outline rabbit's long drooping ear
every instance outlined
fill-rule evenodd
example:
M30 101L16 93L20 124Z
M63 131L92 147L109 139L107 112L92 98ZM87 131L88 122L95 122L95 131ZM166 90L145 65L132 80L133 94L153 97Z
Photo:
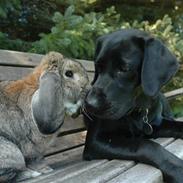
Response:
M33 94L32 101L32 112L34 119L34 120L38 127L40 132L44 134L50 134L55 132L60 128L63 123L65 115L64 106L64 102L63 89L61 85L63 81L61 81L60 75L55 71L48 71L44 73L43 73L40 78L39 89Z
M178 63L176 58L166 47L161 41L153 38L148 38L146 37L144 41L145 46L144 47L144 59L142 65L141 82L144 93L149 96L155 96L163 85L167 83L172 77L176 72L178 68Z

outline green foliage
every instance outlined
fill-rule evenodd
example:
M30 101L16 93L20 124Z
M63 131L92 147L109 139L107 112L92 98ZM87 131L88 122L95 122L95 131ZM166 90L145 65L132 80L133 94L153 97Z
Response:
M127 22L122 25L122 28L126 27L130 28L130 27L139 29L148 32L158 38L164 41L165 43L174 54L181 60L183 60L183 41L180 34L176 33L173 26L172 19L167 15L165 15L162 20L157 20L155 23L151 24L147 21L143 21L140 23L137 21L135 21L131 24L127 23Z
M182 108L183 110L183 105L182 100L183 102L183 97L177 97L179 98L170 101L170 105L173 110L174 115L176 118L181 117L183 116L183 112Z
M59 51L68 56L74 57L75 58L79 58L92 59L94 51L95 43L96 38L101 35L108 33L115 30L116 26L119 21L120 15L116 14L114 7L108 8L105 13L105 14L93 12L85 14L83 16L75 14L75 7L72 5L67 8L64 14L60 13L61 12L56 12L53 17L53 21L56 25L51 29L51 33L47 34L40 34L41 40L35 43L33 48L31 51L43 53L47 52L51 50Z
M20 0L11 0L9 1L5 0L1 0L0 3L0 17L3 18L7 18L7 14L9 10L13 11L20 8Z
M148 32L156 37L160 38L180 60L183 60L183 42L181 38L181 34L176 32L173 26L172 19L166 14L161 20L157 20L156 22L151 24L147 21L141 21L135 20L131 23L122 21L120 19L120 15L116 12L114 7L108 8L104 13L98 12L99 13L93 12L87 13L83 15L79 15L75 13L75 7L71 4L66 10L64 14L57 12L54 14L53 19L54 25L51 30L51 33L47 34L40 34L41 40L35 43L35 46L32 51L44 53L51 50L56 50L62 52L67 55L77 58L92 59L92 57L94 50L95 41L98 36L114 31L121 28L134 28L143 30Z
M31 49L32 45L32 44L25 41L23 41L20 39L12 40L8 38L7 34L0 32L0 45L4 45L3 49L12 50L19 50L23 51L27 52L26 51Z

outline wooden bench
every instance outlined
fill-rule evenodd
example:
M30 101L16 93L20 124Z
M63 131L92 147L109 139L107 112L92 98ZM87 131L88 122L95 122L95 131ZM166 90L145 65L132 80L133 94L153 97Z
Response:
M47 165L43 170L41 166L35 167L36 171L40 173L34 174L34 177L30 176L33 170L29 169L21 174L18 178L17 182L36 183L46 183L50 182L54 183L58 182L75 183L82 183L91 182L95 183L99 182L124 183L162 183L162 175L161 171L151 166L124 160L106 160L82 161L82 153L84 146L86 131L81 117L75 119L67 118L61 129L60 133L56 140L55 144L45 153L45 161ZM0 81L7 80L15 80L20 78L31 72L34 67L40 63L42 55L34 54L3 50L0 50ZM159 138L154 140L167 148L171 152L183 159L183 140L171 138ZM94 72L94 67L92 62L84 61L80 60L87 70L90 80L92 80ZM183 94L183 89L179 89L165 94L170 99Z

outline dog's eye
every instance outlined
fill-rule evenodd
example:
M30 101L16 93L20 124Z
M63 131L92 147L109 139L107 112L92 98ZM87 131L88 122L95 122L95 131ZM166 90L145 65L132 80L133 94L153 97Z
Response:
M127 72L131 69L127 66L129 65L127 65L119 67L119 71L122 72Z
M73 76L73 72L70 70L69 70L65 72L65 76L72 78Z

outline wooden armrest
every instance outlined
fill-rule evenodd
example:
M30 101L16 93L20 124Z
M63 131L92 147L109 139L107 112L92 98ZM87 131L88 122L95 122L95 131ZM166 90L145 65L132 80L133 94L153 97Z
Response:
M183 88L181 88L168 92L166 92L165 95L168 100L170 100L179 96L183 95Z

